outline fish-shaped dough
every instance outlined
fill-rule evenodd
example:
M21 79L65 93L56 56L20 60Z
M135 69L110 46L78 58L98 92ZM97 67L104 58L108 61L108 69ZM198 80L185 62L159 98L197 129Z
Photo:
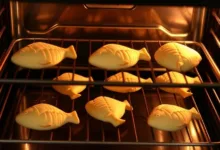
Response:
M190 110L174 105L166 104L162 104L160 105L159 105L153 109L148 118L148 125L152 127L160 130L169 131L176 131L181 129L188 125L192 119L195 119L200 120L201 118L200 114L197 111L193 106Z
M107 44L103 46L95 51L89 58L89 62L90 64L99 68L100 68L108 70L117 70L131 67L133 66L140 60L150 61L151 59L151 57L145 47L140 50L139 51L119 44Z
M189 47L178 43L172 42L162 45L156 52L155 51L154 57L157 63L162 66L170 70L181 72L186 72L197 66L201 62L202 58L200 54L196 51L193 49Z
M135 92L141 89L141 87L125 86L103 86L105 89L116 92L123 93ZM139 82L138 77L132 74L127 72L123 72L124 74L124 82L134 82L138 83ZM123 82L123 77L122 72L120 72L116 74L111 76L106 79L107 82ZM152 79L150 78L146 79L140 78L140 82L143 83L153 83Z
M169 76L168 73L165 73L156 77L156 82L159 83L171 83L172 80L172 83L176 83L183 84L187 83L191 84L197 83L201 83L198 77L190 77L185 75L185 77L184 76L184 75L178 72L173 71L169 71ZM160 87L160 89L170 93L173 93L178 94L184 98L188 97L190 96L194 94L191 92L189 92L189 88L185 87L175 88L177 87ZM170 74L170 79L169 77ZM170 80L171 77L171 82ZM186 80L185 78L186 77ZM187 79L187 82L186 81Z
M67 113L52 105L44 103L40 103L32 106L26 109L22 112L17 115L16 118L16 122L20 125L30 129L39 130L50 130L58 128L69 122L72 123L77 124L81 123L79 119L76 111L70 112L72 113Z
M67 95L73 100L81 96L81 94L78 94L81 92L86 89L86 85L52 85L53 88L58 92L62 94ZM56 77L52 80L56 80L61 81L61 80L66 81L72 81L73 79L73 75L74 77L74 81L89 81L89 79L92 83L93 82L93 78L91 77L85 77L75 73L76 74L74 74L70 72L65 72L67 73L64 73L57 77L56 79Z
M33 43L28 45L22 48L12 55L14 56L11 57L11 61L15 64L19 66L24 68L35 69L40 69L49 67L54 66L60 63L64 58L68 58L75 59L77 58L77 55L75 49L72 45L67 48L64 48L50 44L42 42L35 42Z
M133 110L133 107L129 104L127 100L125 100L122 102L118 100L105 96L101 96L97 97L93 100L89 101L85 106L85 108L88 114L96 119L101 121L110 123L115 127L116 127L124 123L125 121L125 120L120 118L125 114L125 110Z

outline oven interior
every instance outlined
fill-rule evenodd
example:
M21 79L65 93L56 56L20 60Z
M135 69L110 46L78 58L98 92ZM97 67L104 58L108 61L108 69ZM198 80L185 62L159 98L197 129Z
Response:
M68 149L77 148L86 149L99 146L101 148L110 149L114 148L139 149L214 149L219 147L220 135L220 120L219 115L220 105L218 84L220 76L218 67L220 63L218 58L220 43L218 39L219 27L219 10L214 8L182 6L160 6L126 5L71 4L61 3L33 3L2 0L0 4L0 45L1 60L0 72L1 78L0 93L0 146L1 150L10 149L48 149L52 148L56 149L63 148ZM198 76L203 83L210 83L213 87L200 86L190 88L194 95L184 99L176 94L172 94L162 91L158 87L139 85L143 86L141 90L135 93L121 94L105 90L100 83L104 83L104 79L118 72L104 70L91 66L88 62L88 57L103 44L116 43L137 49L146 47L152 58L150 62L139 61L136 66L123 70L143 78L151 77L155 84L155 77L169 71L157 64L153 56L156 50L162 45L171 41L175 41L188 46L198 51L203 59L199 66L185 74L193 77ZM56 66L45 69L35 70L20 68L11 63L10 58L14 52L27 45L37 41L47 42L64 48L74 44L78 57L75 61L66 59ZM15 116L25 109L38 103L49 103L67 112L76 110L80 119L80 125L68 124L51 131L37 131L28 129L18 125L15 121ZM185 128L176 132L167 132L152 128L147 125L147 118L154 107L161 104L172 104L186 108L195 107L203 117L201 121L194 120ZM130 112L126 112L123 117L127 122L117 128L90 117L85 110L85 103L101 95L108 96L120 100L128 100L135 109ZM79 98L73 101L67 96L58 93L51 88L51 84L42 84L65 72L71 72L86 76L92 76L94 80L94 86L88 85Z

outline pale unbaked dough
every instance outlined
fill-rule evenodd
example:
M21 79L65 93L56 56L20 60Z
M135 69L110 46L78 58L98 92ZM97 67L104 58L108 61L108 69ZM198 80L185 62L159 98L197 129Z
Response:
M86 89L86 85L52 85L53 88L58 92L62 94L67 95L73 100L81 96L82 95L78 93L80 93L84 90ZM52 80L56 80L61 81L61 80L65 81L90 81L89 80L92 82L93 82L93 78L91 77L85 77L81 75L75 73L74 75L70 72L65 72L67 73L64 73L57 77L56 79L56 77ZM74 80L73 80L73 76L74 76Z
M69 122L72 123L77 124L81 123L79 119L76 111L70 112L72 113L67 113L52 105L44 103L40 103L40 104L35 105L26 109L22 112L17 115L16 118L16 122L20 125L30 129L39 130L50 130L58 128Z
M173 71L169 71L169 76L168 73L165 73L156 77L156 82L159 83L171 83L172 80L172 83L177 83L182 84L189 83L187 84L201 83L198 77L194 77L184 76L187 78L185 79L183 74ZM188 90L190 90L190 89L186 87L182 87L178 88L174 87L160 87L160 89L170 93L178 94L182 96L184 98L188 97L190 96L194 94ZM170 79L169 77L170 74ZM171 82L170 80L171 77ZM186 81L187 79L187 83Z
M120 118L125 114L125 110L133 110L133 107L129 104L127 100L125 100L122 102L118 100L105 96L101 96L97 97L93 100L89 101L85 106L85 108L88 114L96 119L101 121L110 123L115 127L116 127L124 123L125 121L125 120Z
M151 59L151 57L145 47L140 50L136 50L122 45L116 44L106 44L94 52L89 58L89 63L92 65L102 69L111 70L117 70L131 67L133 66L140 60L150 61Z
M189 47L178 43L172 42L162 45L156 52L155 51L154 57L157 63L162 66L170 70L181 72L186 72L192 69L197 66L198 66L202 59L201 55L195 50Z
M54 66L60 63L64 58L68 58L75 59L77 58L77 55L75 49L72 45L67 48L64 48L50 44L42 42L35 42L24 47L19 50L12 55L11 60L13 63L19 66L24 68L35 69L40 69L49 67Z
M127 72L123 72L125 74L123 75L122 76L122 72L119 72L120 73L116 73L116 74L111 76L106 79L107 82L123 82L123 78L124 76L124 82L131 82L135 83L134 82L138 83L139 82L138 78L139 77ZM105 89L116 92L123 93L135 92L141 89L141 87L125 86L103 86ZM152 79L151 78L143 79L145 78L140 78L140 82L143 83L153 83Z
M175 105L166 104L162 104L160 105L159 105L153 109L148 118L148 125L152 127L160 130L169 131L176 131L181 129L188 125L192 119L201 119L201 117L200 115L194 107L193 107L190 109L189 110Z

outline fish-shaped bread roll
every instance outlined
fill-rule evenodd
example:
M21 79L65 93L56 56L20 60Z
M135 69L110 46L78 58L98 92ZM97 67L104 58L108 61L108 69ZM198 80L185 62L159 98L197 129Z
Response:
M148 125L152 127L160 130L169 131L176 131L181 129L188 125L192 119L195 119L200 120L201 118L200 114L197 111L193 106L191 109L187 109L174 105L166 104L162 104L160 105L159 105L153 109L148 118Z
M89 62L90 64L99 68L100 68L108 70L117 70L131 67L133 66L140 60L150 61L151 59L151 57L145 47L140 50L139 51L119 44L107 44L103 46L95 51L89 58Z
M26 109L22 112L17 115L16 118L16 122L20 125L30 129L39 130L50 130L58 128L62 126L67 123L70 123L79 124L80 122L76 111L70 112L72 113L67 113L52 105L44 103L40 103L32 106Z
M186 72L197 66L201 62L202 58L200 54L195 50L189 47L178 43L172 42L162 45L156 52L155 51L154 57L157 63L162 66L170 70L181 72Z
M191 84L197 83L201 83L198 77L197 76L195 77L190 77L185 75L185 78L184 75L178 72L173 71L169 71L169 76L168 73L165 73L156 77L156 82L159 83L171 83L172 80L172 83L176 83L183 84L187 83ZM178 94L184 98L188 97L194 94L191 92L189 92L189 88L185 87L160 87L160 89L170 93ZM170 79L169 77L170 74ZM170 80L171 77L171 82ZM186 81L187 79L187 82Z
M84 90L86 89L86 85L52 85L53 88L58 92L62 94L67 95L73 100L81 96L82 95L78 93L80 93ZM54 78L53 80L64 81L89 81L89 79L92 83L93 82L93 78L91 77L85 77L81 75L74 73L76 74L74 74L70 72L65 72L67 73L64 73L59 76Z
M111 76L106 79L107 82L123 82L123 78L124 78L124 82L134 82L138 83L139 82L138 77L130 73L126 72L118 72L120 73L116 73L116 74ZM123 93L135 92L141 89L141 87L125 86L103 86L105 89L116 92ZM143 79L145 78L140 78L140 82L143 83L153 83L153 82L151 78Z
M96 119L101 121L110 123L115 127L116 127L124 123L125 121L125 120L120 118L125 114L125 110L133 110L133 107L129 104L127 100L125 100L122 102L118 100L105 96L98 96L93 100L89 101L85 106L85 108L88 114Z
M60 63L64 58L68 58L75 59L77 58L77 55L75 49L72 45L67 48L64 48L47 43L41 42L35 42L33 43L28 45L15 52L11 58L11 61L15 64L19 66L24 68L35 69L40 69L49 67L54 66Z

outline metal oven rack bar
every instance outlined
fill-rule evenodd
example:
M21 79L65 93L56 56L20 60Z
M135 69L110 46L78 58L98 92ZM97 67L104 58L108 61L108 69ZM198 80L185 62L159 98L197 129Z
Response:
M185 100L175 94L167 94L159 90L160 83L156 86L145 85L140 82L140 77L145 73L150 74L155 84L155 79L158 74L169 72L168 70L157 65L153 59L149 62L144 62L131 68L122 70L122 72L127 71L135 72L139 78L139 83L133 84L133 86L144 86L137 94L131 93L122 95L107 91L100 86L107 83L103 81L99 81L83 83L78 83L74 81L67 84L88 84L87 90L84 91L85 96L82 96L82 99L74 101L67 100L62 96L48 89L48 84L66 84L66 82L50 81L52 78L45 77L50 71L55 76L59 76L64 70L75 73L83 71L89 76L94 76L102 71L105 80L112 72L93 67L87 63L81 64L80 57L67 65L65 63L61 63L57 66L37 71L33 70L17 69L14 73L11 79L7 77L8 71L4 74L5 79L1 79L0 82L9 84L11 89L16 86L19 87L17 92L16 99L13 103L10 113L8 115L10 119L6 120L5 128L3 130L0 141L2 143L36 143L59 144L106 144L129 145L168 146L209 146L220 145L220 141L213 141L210 136L207 130L207 121L202 120L200 121L192 121L189 126L178 132L165 132L148 127L146 119L153 107L165 103L169 103L188 108L195 107L201 114L205 114L199 110L196 97L192 96ZM67 103L72 106L65 109L69 111L79 110L79 117L82 118L81 135L74 132L81 130L75 125L69 124L60 129L44 132L46 140L37 134L43 135L36 131L26 129L17 125L15 121L16 114L24 108L24 106L36 104L42 102L51 103L56 106L64 108L61 103ZM99 95L109 95L114 98L119 99L126 98L133 105L137 107L133 112L126 112L125 116L128 123L121 127L113 128L92 118L83 111L85 103L90 100ZM84 55L78 56L86 58L95 50L94 45L98 44L100 46L110 43L128 44L126 45L137 49L137 45L141 45L146 47L153 57L152 46L156 49L163 44L170 41L148 41L134 40L130 41L126 40L101 40L79 39L46 39L28 38L17 40L13 42L5 55L3 62L10 63L8 59L13 52L22 45L37 41L44 41L64 47L68 44L73 44L78 54L83 53L82 45L87 45L88 51L88 56ZM206 73L208 80L202 78L201 73L198 68L194 68L194 73L203 82L200 86L200 90L207 99L207 103L213 114L217 124L220 124L219 112L212 101L219 101L219 96L214 86L219 87L216 81L211 80L210 75ZM208 60L212 69L214 77L219 71L208 55L204 46L200 43L189 41L177 41L188 46L198 48L204 55L204 60ZM0 121L5 113L5 107L10 100L11 90L7 90L5 99L0 99L0 103L5 103L1 109ZM37 94L40 96L28 104L24 97L29 98ZM36 86L30 84L38 82L43 84L36 84L37 92L29 90L29 86ZM206 85L212 86L212 92L215 96L211 98ZM60 139L56 135L63 131L66 136ZM53 103L51 100L41 101L46 97L53 97ZM161 84L161 86L178 86L180 85L170 84L165 85ZM17 134L21 131L26 134L22 136ZM19 76L20 72L24 73L21 78ZM139 102L134 100L137 95ZM95 140L94 135L100 136ZM39 77L33 76L39 73ZM124 85L132 85L123 82ZM142 109L141 113L136 109ZM98 129L94 130L94 124ZM61 96L63 101L58 100ZM112 85L123 85L116 83ZM110 131L114 136L110 136ZM215 80L219 79L217 75ZM78 140L77 135L81 137ZM190 85L186 83L184 86ZM144 131L141 131L142 127Z

